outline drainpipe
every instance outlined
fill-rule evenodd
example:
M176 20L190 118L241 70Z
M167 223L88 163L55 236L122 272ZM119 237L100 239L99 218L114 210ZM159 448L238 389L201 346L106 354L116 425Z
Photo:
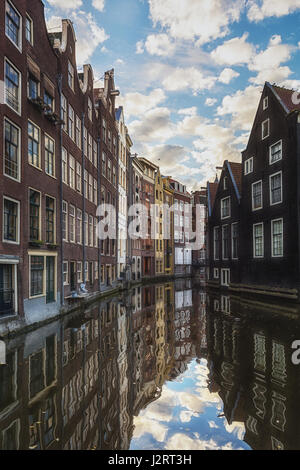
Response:
M86 199L85 186L85 182L84 178L85 174L85 159L84 136L85 114L86 113L82 113L82 130L81 134L82 156L82 213L82 233L83 255L83 284L86 285L86 274L85 270L86 258L86 245L85 226L86 206L86 202L85 197ZM88 221L87 219L87 223L88 225Z
M59 234L60 242L61 271L60 294L60 305L64 307L64 270L63 265L64 259L63 224L63 169L62 152L63 130L63 124L61 121L60 125L59 136L59 149L60 169L60 173L59 177L60 179L59 183L60 211L60 230ZM58 77L59 104L60 108L60 114L62 107L62 74L59 74Z
M100 206L101 202L101 177L102 171L101 162L102 162L100 150L100 144L101 140L100 139L100 134L97 139L97 151L98 171L98 207ZM99 237L98 238L98 284L99 292L101 292L101 241Z

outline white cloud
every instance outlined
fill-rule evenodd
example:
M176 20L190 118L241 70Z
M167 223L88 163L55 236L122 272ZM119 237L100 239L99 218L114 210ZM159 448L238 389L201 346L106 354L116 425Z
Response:
M248 19L251 21L257 22L262 20L267 17L273 17L271 16L280 17L292 13L299 9L300 9L300 0L250 0L248 3L249 8L248 13Z
M134 437L139 438L143 436L143 435L147 433L151 434L156 441L160 442L164 442L168 431L167 427L159 423L158 421L150 419L144 416L139 416L134 419L134 424L135 428Z
M168 31L171 37L191 40L192 39L197 39L199 45L227 34L230 23L238 20L244 4L243 0L163 0L149 0L151 18L155 26L159 24Z
M82 6L83 3L82 0L63 0L65 1L57 0L48 0L49 5L53 7L58 8L61 10L68 11L77 9Z
M133 116L141 116L151 109L155 108L166 99L166 95L162 89L158 88L151 91L150 95L146 95L136 92L128 93L123 96L121 95L118 100L118 104L123 106L125 111L126 117Z
M175 44L172 42L167 34L152 34L147 37L145 44L146 51L151 55L166 56L170 56L174 53L175 49Z
M220 75L218 80L222 83L227 84L229 84L232 80L240 75L239 73L230 68L225 68Z
M99 26L92 15L83 11L73 11L69 16L73 22L77 40L76 44L77 64L79 66L88 62L100 44L104 42L109 38L104 29ZM62 19L56 16L51 16L47 22L47 28L51 31L60 24Z
M175 126L172 122L170 118L170 109L163 107L159 107L146 112L144 115L142 120L135 120L128 125L130 133L136 141L145 143L150 142L157 142L164 143L174 135Z
M194 106L194 107L180 109L178 110L178 114L183 115L191 116L195 116L197 113L197 107Z
M136 44L136 54L140 54L144 53L144 42L142 41L138 41Z
M217 102L218 100L214 98L207 98L205 102L205 105L209 107L210 107L214 106Z
M212 51L211 55L215 62L220 65L230 65L247 64L251 59L255 53L255 47L251 44L247 42L248 33L244 33L243 37L236 37L225 42Z
M260 97L260 94L262 90L261 87L251 85L244 90L239 90L231 95L227 95L223 98L221 107L219 105L217 112L219 116L224 116L228 115L232 117L231 125L234 129L248 131L251 129L256 112Z
M158 67L154 66L151 71L151 66L149 66L150 77L152 76L154 80L163 78L162 83L165 90L174 92L177 91L185 91L191 89L195 95L200 91L206 89L212 89L217 80L217 77L210 75L206 75L200 70L194 67L183 68L179 67L166 66L158 64ZM162 71L163 75L160 75Z
M92 3L93 7L101 12L104 10L105 4L105 0L93 0Z

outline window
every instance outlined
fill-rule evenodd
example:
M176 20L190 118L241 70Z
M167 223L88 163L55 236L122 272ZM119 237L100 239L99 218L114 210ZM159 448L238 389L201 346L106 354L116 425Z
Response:
M97 218L94 218L94 247L97 248L98 246L98 235L97 230L98 222Z
M46 243L50 244L54 244L55 242L55 199L51 197L47 196L46 197Z
M233 225L232 223L232 259L238 259L238 223L234 223Z
M69 205L69 240L71 243L75 243L75 208L73 205Z
M253 227L253 248L254 258L263 258L264 256L264 228L263 223L258 223L260 224L255 224Z
M222 226L222 256L223 260L227 260L229 258L230 252L230 226L228 225L224 226Z
M253 172L253 157L250 158L245 161L244 168L244 174L247 175Z
M219 279L219 269L218 268L214 268L214 279Z
M273 205L278 204L282 202L282 172L280 172L270 176L270 204Z
M221 285L227 287L229 286L230 282L230 270L228 269L222 269L221 272Z
M219 227L215 227L214 230L214 260L219 260L220 256L220 231Z
M68 241L68 207L67 202L63 201L62 205L63 225L62 229L63 233L63 239L64 241Z
M4 169L4 174L18 181L20 180L20 131L17 127L7 120L5 119L4 123L5 129L5 146Z
M68 127L68 133L71 139L74 140L75 132L75 117L74 110L70 104L69 106L69 110Z
M262 124L262 140L263 140L268 137L269 137L270 127L270 120L269 119L265 120Z
M93 144L93 162L95 167L97 168L98 166L98 156L97 147L97 143L94 139Z
M282 257L283 255L283 219L279 219L277 220L273 220L271 223L272 248L272 257Z
M116 186L116 169L114 165L113 168L113 185Z
M268 107L268 97L265 97L263 101L263 110L266 110Z
M74 67L72 65L70 61L68 61L68 84L70 88L74 91Z
M282 159L282 140L270 146L270 165Z
M63 275L64 285L68 285L68 261L64 261L63 264Z
M30 195L30 240L32 241L36 241L40 240L40 194L39 192L34 190L30 190L29 197Z
M227 188L227 177L224 177L223 182L223 189L226 190Z
M94 186L93 184L94 194L93 201L95 205L97 205L98 199L97 183L97 180L95 179L93 180Z
M82 146L81 139L81 121L77 115L76 117L76 123L75 138L76 144L81 150L81 144Z
M33 297L39 296L43 295L44 277L44 257L42 256L31 256L30 259L30 296Z
M106 176L106 156L104 152L102 154L102 172L103 176Z
M77 231L76 236L77 242L78 244L82 244L82 211L79 209L77 209L77 216L76 233Z
M53 139L45 135L45 170L47 174L51 176L55 176L55 154L54 147L55 143Z
M17 11L12 5L10 2L6 1L6 8L5 29L6 35L20 50L21 46L22 37L21 30L22 32L21 23L21 16Z
M41 168L40 155L40 129L35 125L32 122L28 121L28 157L29 163L38 168Z
M28 81L28 98L31 98L29 99L34 100L38 98L39 96L39 91L40 85L38 80L32 76L29 76Z
M98 280L99 276L98 271L98 262L94 262L94 279L97 280Z
M106 122L104 118L103 117L102 124L102 139L105 144L106 142Z
M63 122L63 130L66 131L67 131L67 101L64 95L62 95L61 98L61 118Z
M76 189L81 195L82 187L82 169L81 165L77 160L76 163Z
M222 219L229 218L230 216L230 197L228 197L226 198L221 200L221 217Z
M107 166L107 178L110 182L111 180L111 161L112 160L108 159Z
M19 71L6 60L5 61L5 103L11 108L19 114L21 113L21 75Z
M91 135L89 133L88 136L88 158L92 163L93 155L93 140Z
M75 160L73 156L69 155L69 184L72 189L75 189Z
M82 283L83 280L82 275L82 262L77 262L77 274L78 282L81 283Z
M257 182L252 184L252 211L260 209L263 207L262 188L262 181Z
M89 246L92 247L93 247L94 243L93 241L94 227L93 216L89 215Z
M26 19L25 36L28 42L32 45L33 45L33 22L31 18L30 18L27 14Z
M64 183L67 184L68 184L68 163L67 152L65 148L62 148L62 178Z
M45 112L46 114L50 114L53 113L54 109L54 99L52 95L50 95L46 90L44 93L44 101L45 107L46 105Z
M20 209L20 202L16 201L9 198L4 198L3 203L3 241L11 243L19 243L19 231Z
M90 121L92 121L92 102L90 98L88 96L88 116Z

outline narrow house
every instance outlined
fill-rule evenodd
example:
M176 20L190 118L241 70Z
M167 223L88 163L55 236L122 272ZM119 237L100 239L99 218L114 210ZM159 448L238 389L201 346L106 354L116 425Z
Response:
M220 287L227 288L232 284L239 283L239 229L241 192L242 172L242 166L240 163L230 162L225 160L220 180L218 185L209 183L208 185L209 227L209 248L210 256L209 285L213 287Z

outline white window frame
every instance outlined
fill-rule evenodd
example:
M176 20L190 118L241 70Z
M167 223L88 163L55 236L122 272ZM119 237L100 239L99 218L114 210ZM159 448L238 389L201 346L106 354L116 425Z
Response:
M64 286L68 286L69 284L69 262L65 260L64 262L63 260L63 280ZM66 281L65 281L64 277L65 279L65 273L66 275ZM65 270L65 265L67 268L67 270Z
M5 105L9 107L12 110L18 115L21 116L22 114L22 74L16 66L6 57L4 57L4 101ZM15 109L7 102L6 97L6 63L7 63L18 73L19 77L18 97L19 111Z
M68 61L68 84L71 90L74 92L75 78L75 69L73 65L69 59ZM70 76L71 78L71 85L70 82Z
M5 5L5 14L4 21L5 35L18 50L22 53L22 46L23 34L22 36L23 30L23 18L22 16L14 4L10 0L6 0ZM17 44L7 35L6 30L6 5L9 4L15 11L19 17L20 21L19 34L19 44Z
M244 175L248 175L252 173L253 173L253 162L254 160L252 156L251 158L247 159L244 163ZM249 171L249 166L252 169L250 170Z
M230 283L230 269L226 268L222 268L221 271L221 286L228 287L229 287ZM226 272L227 274L228 279L226 280L229 282L224 282L224 280L223 276Z
M66 237L64 238L63 239L64 242L68 242L68 227L69 223L68 218L69 214L68 207L68 203L65 201L64 200L62 204L63 208L62 210L63 216L63 218L65 214L66 220L66 227L65 233L66 231ZM64 211L64 210L64 205L66 209L66 211Z
M28 42L33 46L34 44L34 36L33 25L33 21L29 14L27 12L25 20L25 37ZM27 30L27 19L30 22L31 26L31 37L29 41L26 36Z
M217 261L220 259L220 227L218 226L216 227L214 227L213 232L213 242L214 260ZM216 240L215 235L218 229L219 233L219 237L218 241L219 245L219 256L217 259L216 254L216 248L215 250L216 246L215 247Z
M264 242L264 223L262 222L258 223L253 225L253 258L256 259L263 259L264 257L264 249L265 251ZM262 255L256 255L255 246L255 227L258 227L256 226L261 226L262 228Z
M3 195L2 208L3 212L2 219L2 242L6 244L17 245L21 244L20 243L20 201L14 199L5 195ZM18 209L17 212L17 221L16 236L17 240L15 241L6 240L4 237L4 201L7 200L17 204Z
M263 209L263 187L262 180L260 180L253 183L252 183L251 187L251 191L252 211L253 212ZM261 206L256 208L254 208L254 194L253 187L260 183L261 187Z
M279 218L277 219L271 220L271 257L274 258L283 258L284 256L284 223L283 218ZM282 254L280 255L274 255L273 236L273 232L274 232L273 228L273 224L276 222L278 222L281 221L282 223Z
M230 225L223 225L222 228L222 260L226 261L229 260L230 256L230 253L228 253L228 257L225 257L224 254L224 250L225 252L224 248L225 244L224 246L224 233L226 228L228 228L229 230ZM229 234L229 247L230 245L230 232Z
M237 260L239 259L238 256L238 245L237 247L237 257L233 257L234 250L233 249L233 226L235 226L239 227L239 223L238 222L234 222L233 224L232 222L231 229L231 255L233 256L231 256L233 260ZM237 237L237 245L238 243L238 241L239 237ZM238 232L239 234L239 231Z
M283 143L282 139L269 146L269 165L272 165L282 160L283 150ZM281 144L281 158L272 162L272 147L277 146L275 145Z
M214 268L213 275L214 275L214 279L219 279L219 269L218 268Z
M227 219L231 217L231 198L229 195L228 197L221 199L221 220L223 220ZM229 215L224 217L223 214L223 203L225 200L229 200Z
M268 107L269 103L268 96L266 96L263 100L263 110L266 110Z
M77 279L78 283L82 283L83 281L83 276L82 265L82 261L77 261ZM79 268L80 266L80 270Z
M269 176L269 184L270 202L270 206L275 206L273 205L281 204L283 201L283 186L282 171L279 171ZM272 202L272 193L271 182L272 178L280 174L281 176L281 196L280 201L276 202Z
M3 122L3 175L8 178L12 179L12 180L20 183L21 181L21 144L22 140L21 135L21 128L18 126L12 121L6 117L4 117ZM18 178L15 178L5 173L5 123L6 121L11 125L18 129Z
M227 180L229 179L225 176L223 180L223 190L227 190L228 189L227 184Z
M270 136L270 118L266 119L266 120L262 122L261 129L262 140L264 140ZM265 123L268 123L268 134L264 136L263 134L264 126Z
M70 204L69 205L68 211L69 223L69 242L74 244L76 241L76 208L74 205ZM73 235L72 237L71 239L71 235Z

